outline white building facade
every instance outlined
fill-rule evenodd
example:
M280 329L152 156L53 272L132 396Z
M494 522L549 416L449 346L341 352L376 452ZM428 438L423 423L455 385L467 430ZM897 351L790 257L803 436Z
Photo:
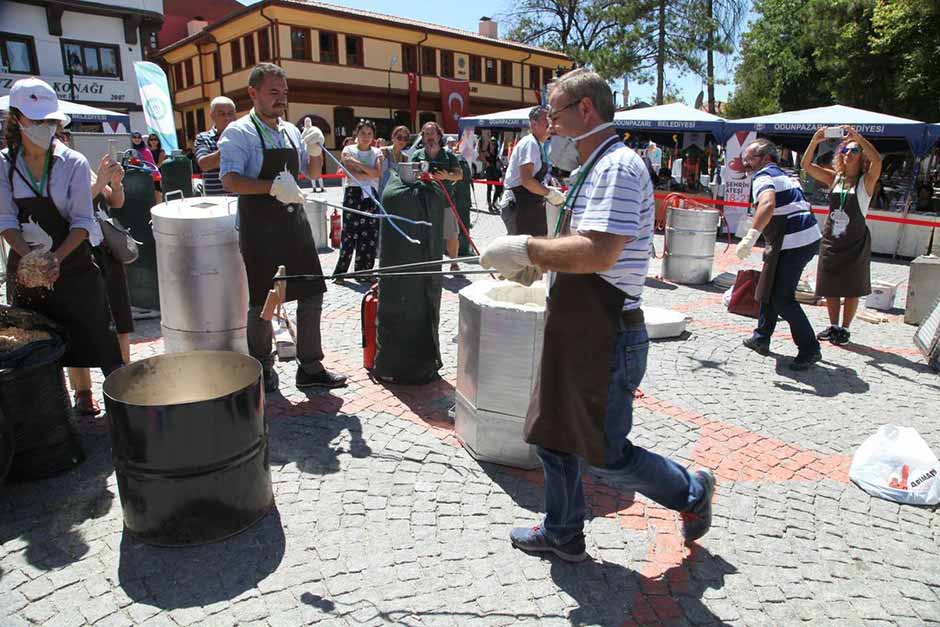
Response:
M156 0L1 0L0 5L0 96L8 94L14 82L24 77L38 76L50 84L61 99L130 115L131 130L145 132L147 128L142 111L133 63L144 59L148 44L156 41L154 35L163 23L163 1Z

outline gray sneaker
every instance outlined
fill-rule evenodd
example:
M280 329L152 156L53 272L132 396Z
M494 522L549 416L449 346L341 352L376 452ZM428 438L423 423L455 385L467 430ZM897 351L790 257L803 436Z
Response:
M704 492L700 499L687 511L680 514L683 526L683 534L687 542L695 541L705 535L710 528L712 520L712 501L715 484L715 478L711 470L701 469L694 473L696 477L703 485Z
M568 562L580 562L588 557L585 548L584 534L579 534L569 541L563 544L556 544L548 539L540 525L536 525L532 527L518 527L511 530L510 539L513 546L527 552L550 552Z

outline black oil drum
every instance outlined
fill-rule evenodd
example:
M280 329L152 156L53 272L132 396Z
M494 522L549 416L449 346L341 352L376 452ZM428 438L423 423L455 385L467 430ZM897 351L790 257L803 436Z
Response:
M167 546L195 545L220 540L245 530L269 512L274 504L268 457L268 431L264 416L261 363L251 357L227 351L197 351L162 355L136 362L117 370L106 379L103 387L110 428L113 457L126 531L146 543Z

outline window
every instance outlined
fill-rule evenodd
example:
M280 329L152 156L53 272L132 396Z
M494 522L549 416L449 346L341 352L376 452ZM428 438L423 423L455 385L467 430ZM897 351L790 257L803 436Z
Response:
M438 121L434 112L421 112L419 115L419 129L424 126L427 122Z
M529 71L529 77L530 87L537 90L540 89L541 69L537 66L530 66Z
M484 60L485 66L485 81L488 83L497 83L497 73L496 60L488 58Z
M222 74L222 69L220 55L218 51L217 51L212 53L212 60L215 80L221 80Z
M322 31L319 34L319 40L320 62L325 63L338 63L338 39L336 34Z
M312 60L310 34L309 30L305 28L291 27L290 35L291 45L291 58L299 60Z
M421 52L421 74L433 76L437 74L436 49L424 47Z
M20 74L38 74L33 38L0 33L0 64L6 72Z
M245 60L245 67L253 67L256 63L255 47L254 42L253 34L249 34L243 37Z
M263 62L271 60L269 31L266 29L257 30L258 44L258 59Z
M481 64L482 60L480 56L471 55L469 58L469 80L479 82L482 80Z
M501 84L505 86L513 86L513 71L512 62L503 60L501 63Z
M196 128L197 132L201 132L207 130L205 113L204 109L197 109L196 112Z
M454 53L451 51L441 51L441 76L447 78L454 78Z
M418 73L418 58L417 47L412 45L402 45L402 64L403 72Z
M194 112L191 110L186 112L185 116L186 122L186 137L190 140L194 140L196 132L195 129L195 119Z
M191 58L184 61L184 68L186 80L186 85L191 86L195 84L194 75L193 59Z
M236 40L231 41L230 47L231 49L232 64L233 70L240 70L243 66L241 55L241 47L240 42L237 38Z
M363 42L361 37L356 37L347 35L345 38L346 58L346 64L353 66L364 66L363 49Z
M62 45L64 64L67 73L72 73L76 75L121 78L121 72L118 47L109 45L77 42L71 42L63 40Z
M543 68L542 73L543 71L543 83L548 84L554 80L554 74L552 68Z
M175 82L174 88L181 91L185 86L184 81L183 66L182 62L174 65L173 68L174 84Z

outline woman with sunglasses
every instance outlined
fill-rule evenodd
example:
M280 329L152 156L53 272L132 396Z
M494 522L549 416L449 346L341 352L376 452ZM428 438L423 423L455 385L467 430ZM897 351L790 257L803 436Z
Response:
M812 177L829 188L829 212L823 231L817 268L816 294L825 297L830 322L830 326L816 336L821 340L827 340L836 345L846 344L850 338L850 325L856 314L860 297L871 293L870 272L871 237L866 221L866 216L881 173L882 157L872 144L859 134L855 128L843 124L843 139L829 168L813 164L813 158L818 144L825 139L826 127L818 129L803 156L801 166Z
M393 130L391 136L391 143L380 147L383 158L383 169L379 189L380 197L390 177L393 164L397 164L408 160L408 158L402 151L407 145L410 135L410 131L406 126L400 125Z
M376 209L374 201L382 171L383 158L381 150L372 146L375 135L374 124L366 120L361 120L355 129L355 142L343 148L341 158L343 165L355 176L355 180L349 179L344 193L343 206L373 214ZM371 270L374 265L378 244L378 220L346 212L343 217L341 246L338 262L332 274L346 273L355 253L355 271ZM335 281L341 283L341 278Z
M153 155L143 140L141 133L135 131L131 136L131 148L137 151L141 160L156 166L156 163Z
M158 135L151 133L148 137L147 146L151 153L155 164L161 166L166 157L166 153L162 148L162 143Z

